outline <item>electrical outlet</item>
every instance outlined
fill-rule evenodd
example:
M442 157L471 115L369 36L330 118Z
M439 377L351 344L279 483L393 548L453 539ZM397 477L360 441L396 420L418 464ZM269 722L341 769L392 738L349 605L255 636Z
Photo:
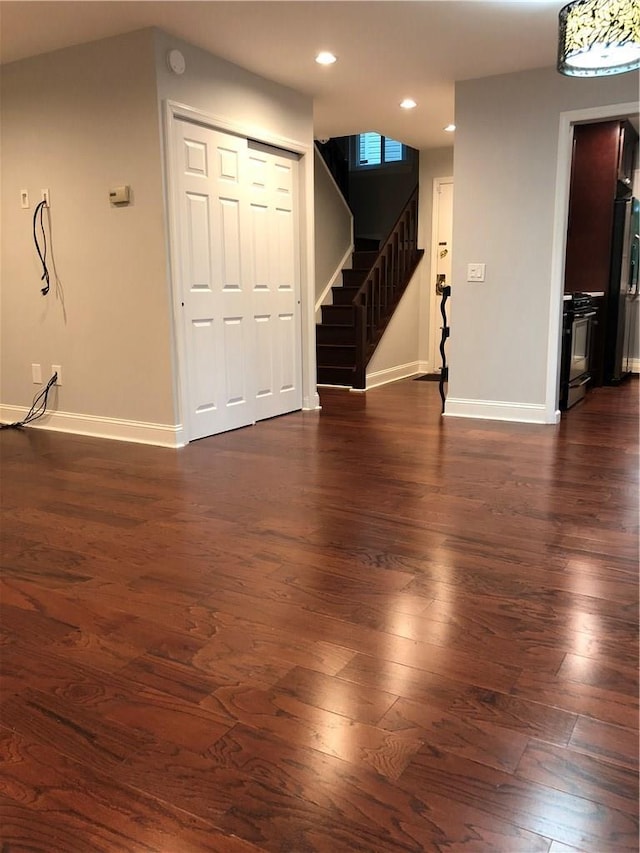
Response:
M49 189L42 189L41 192L41 201L45 201L45 206L48 207L50 206L50 200Z
M51 376L55 373L57 374L57 379L55 383L56 386L62 386L62 370L60 365L51 365Z
M20 190L21 208L25 209L29 208L29 200L28 191L25 189Z
M32 371L32 382L35 384L42 384L42 376L41 365L39 364L32 363L31 367Z

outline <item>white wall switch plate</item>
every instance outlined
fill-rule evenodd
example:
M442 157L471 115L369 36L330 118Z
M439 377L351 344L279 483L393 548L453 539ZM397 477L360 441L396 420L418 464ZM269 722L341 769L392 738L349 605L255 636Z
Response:
M42 384L42 378L41 365L39 364L32 363L31 367L32 371L32 382L35 384Z
M45 201L45 206L48 207L50 206L50 202L49 189L41 189L41 201Z
M28 191L25 189L20 190L21 208L25 209L29 208L29 200Z
M60 365L51 365L51 375L57 372L57 379L55 383L56 386L62 386L62 371Z
M485 282L485 263L469 263L467 269L467 282Z

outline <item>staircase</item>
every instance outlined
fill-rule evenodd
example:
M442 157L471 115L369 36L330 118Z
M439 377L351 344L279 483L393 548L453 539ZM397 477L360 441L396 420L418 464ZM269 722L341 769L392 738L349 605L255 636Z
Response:
M356 363L355 308L353 301L378 257L378 251L355 251L352 256L352 269L342 269L342 285L332 287L332 305L321 306L322 322L316 325L316 339L317 377L319 384L353 386Z
M319 384L338 385L362 389L366 389L366 367L425 251L417 248L418 188L412 194L390 233L379 251L355 251L352 256L352 269L342 269L343 284L332 288L332 305L321 306L322 322L316 326L317 380Z

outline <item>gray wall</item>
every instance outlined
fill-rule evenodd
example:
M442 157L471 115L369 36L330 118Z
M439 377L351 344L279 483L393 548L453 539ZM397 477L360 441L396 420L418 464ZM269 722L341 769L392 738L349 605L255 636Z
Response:
M545 398L551 286L552 252L560 112L637 101L639 76L630 73L596 80L566 78L549 68L460 82L456 87L456 134L454 160L454 243L451 321L449 397L465 403L500 402L542 407ZM486 262L486 281L481 284L466 283L467 263Z
M407 201L419 180L419 151L408 147L406 162L373 169L351 169L349 173L349 203L354 215L355 236L383 240L387 237Z
M45 380L52 362L63 366L63 386L58 389L56 407L59 411L164 424L174 423L170 373L170 329L167 305L160 147L151 31L142 31L8 64L2 68L2 189L2 347L1 404L27 407L37 389L31 378L31 363L41 363ZM40 295L40 270L32 238L32 219L40 189L50 188L53 256L61 285L46 297ZM124 209L110 206L108 189L119 184L131 184L134 202ZM20 209L20 189L29 189L31 208Z
M3 66L1 83L2 343L0 402L5 411L29 405L38 387L32 383L31 363L40 363L46 381L51 363L63 365L63 384L51 399L51 410L71 415L60 428L82 429L82 423L102 423L100 434L119 434L110 432L109 418L139 426L174 427L179 422L164 187L162 104L165 97L254 129L257 139L265 133L313 147L311 100L151 28L55 52ZM40 271L32 237L32 216L42 187L51 192L52 256L60 282L45 299L40 293ZM305 236L301 262L306 283L313 281L313 173L309 165L301 191L301 227ZM179 46L187 58L187 71L179 78L167 69L166 50ZM132 187L132 205L120 208L109 205L109 188L123 183ZM307 404L314 405L313 392L308 391L316 364L307 354ZM24 211L20 206L20 190L28 189L32 206ZM310 303L308 328L313 325L313 299L303 295ZM155 441L152 428L141 439ZM171 440L171 428L159 441ZM307 351L313 350L306 330Z
M368 386L387 379L419 372L431 372L438 365L432 365L429 360L430 336L433 330L434 320L430 315L431 303L431 291L434 279L431 269L433 196L433 182L435 178L445 178L453 175L453 147L421 150L419 161L419 199L418 246L424 249L425 253L410 283L367 368ZM440 315L436 308L437 318L440 322Z
M453 146L445 148L424 150L420 152L419 185L419 247L426 251L417 271L421 296L419 304L420 319L419 358L422 370L432 373L439 365L439 361L435 364L430 364L431 337L434 333L434 319L431 313L431 293L435 283L435 275L432 271L433 182L435 178L444 178L453 176ZM441 326L441 318L437 306L435 306L437 321ZM436 329L436 339L439 343L439 330Z
M345 255L352 246L352 215L340 191L337 187L321 155L315 149L314 154L314 210L315 232L315 297L316 303L327 285L331 280Z
M640 302L637 298L632 304L631 315L631 319L632 327L634 331L632 341L633 339L632 356L636 362L640 362ZM633 181L633 193L636 198L640 196L640 169L635 171ZM640 372L640 364L636 363L634 367L634 372Z
M311 147L313 143L312 106L311 98L268 80L157 29L155 35L156 68L159 100L170 99L218 117L247 126L252 126L258 139L265 132L305 143ZM180 49L186 58L186 72L177 76L169 70L166 60L167 51L174 48Z

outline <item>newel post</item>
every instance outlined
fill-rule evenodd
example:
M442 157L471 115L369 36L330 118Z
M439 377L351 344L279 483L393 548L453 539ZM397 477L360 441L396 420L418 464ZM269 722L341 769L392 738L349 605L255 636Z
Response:
M354 378L353 387L362 390L366 390L366 358L367 336L367 311L366 296L361 293L354 303L355 317L356 347L356 352Z

